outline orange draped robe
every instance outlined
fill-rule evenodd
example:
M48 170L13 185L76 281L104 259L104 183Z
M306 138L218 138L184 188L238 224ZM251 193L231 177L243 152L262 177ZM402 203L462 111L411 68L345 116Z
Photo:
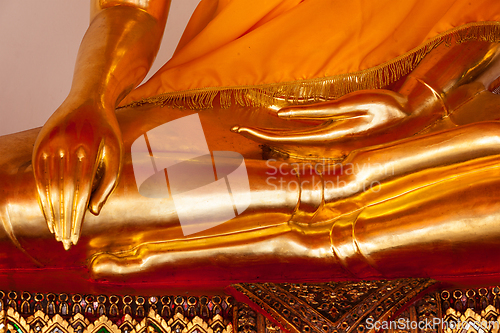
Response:
M193 15L172 58L147 82L132 92L120 105L151 103L182 106L198 109L210 108L215 98L219 98L221 106L226 107L235 102L245 105L272 105L275 98L285 98L291 101L335 99L347 93L362 89L381 88L396 81L413 70L424 56L440 43L459 43L472 39L477 40L500 41L500 1L494 0L202 0Z

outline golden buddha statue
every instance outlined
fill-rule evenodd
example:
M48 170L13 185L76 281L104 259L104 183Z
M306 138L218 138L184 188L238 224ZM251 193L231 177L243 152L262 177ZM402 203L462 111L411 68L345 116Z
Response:
M273 100L268 106L230 104L223 97L208 110L167 109L153 103L141 102L115 109L146 75L159 47L170 1L94 1L91 24L81 44L70 95L42 128L1 137L1 217L4 227L0 232L4 254L0 266L6 269L0 280L11 285L62 289L76 287L91 289L88 279L107 280L114 286L124 282L140 291L163 285L223 286L231 282L265 280L284 281L413 277L429 277L446 280L488 279L498 274L496 249L500 236L497 220L500 213L497 186L500 181L498 163L500 151L500 97L493 92L500 86L500 37L490 31L500 31L498 22L472 25L475 35L460 36L461 30L438 36L420 53L419 60L388 82L381 79L373 81L385 89L355 89L332 101L324 94L309 99L304 84L294 100L281 90L270 97L264 88L257 94L248 93L246 100ZM151 198L141 195L132 154L134 141L144 138L153 162L154 158L147 134L162 125L197 113L210 151L233 151L243 155L252 200L233 218L187 234L180 224L179 205L170 197ZM188 195L182 209L188 212L210 201L209 211L222 210L223 191ZM171 142L167 133L158 147L165 153L183 152L183 143ZM289 14L290 7L310 5L284 1L275 7ZM212 1L203 1L199 10L218 12ZM30 281L26 272L37 272L44 282ZM213 92L224 97L224 90ZM202 214L198 224L206 223Z

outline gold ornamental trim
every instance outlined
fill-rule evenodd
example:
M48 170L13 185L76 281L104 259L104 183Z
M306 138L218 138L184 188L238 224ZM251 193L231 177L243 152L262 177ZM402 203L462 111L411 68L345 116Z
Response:
M401 279L392 281L368 281L313 283L260 283L232 285L233 292L247 296L245 303L235 302L232 298L183 296L146 297L91 295L65 294L0 292L0 333L227 333L231 332L254 333L289 333L293 332L360 333L380 332L385 333L500 333L500 286L494 286L471 289L441 289L435 281L423 279ZM119 304L117 313L113 306Z
M339 333L372 332L365 324L371 320L376 321L387 321L413 298L435 283L435 281L427 279L401 279L389 281L330 282L326 283L310 284L244 283L231 286L247 298L254 305L261 309L288 333L308 333L335 332Z
M7 312L4 310L0 311L0 319L1 325L0 332L13 333L175 333L234 333L233 328L231 323L225 324L223 319L219 314L207 321L197 316L190 319L179 313L167 321L152 310L149 314L140 321L135 320L129 314L125 315L121 321L119 326L109 319L106 315L102 315L94 321L90 322L79 313L74 316L66 319L57 314L50 318L41 311L38 311L32 316L25 320L18 312L12 308L8 308Z
M213 107L214 101L218 97L221 108L228 108L234 103L242 106L265 107L275 106L280 107L293 104L302 104L333 100L352 92L367 89L378 89L388 86L414 70L425 56L440 44L445 43L448 47L454 42L458 44L470 41L500 42L500 22L494 21L469 23L452 29L440 34L406 53L377 66L355 72L324 77L278 83L246 86L208 87L177 92L170 92L132 102L122 107L136 107L148 104L194 109L208 109Z
M40 293L17 292L13 291L7 292L0 291L0 333L180 333L232 333L233 299L229 296L222 297L218 296L209 297L205 296L154 296L148 297L138 296L96 295Z

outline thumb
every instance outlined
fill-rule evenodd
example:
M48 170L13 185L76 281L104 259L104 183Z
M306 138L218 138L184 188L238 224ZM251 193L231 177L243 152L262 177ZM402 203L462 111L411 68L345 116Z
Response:
M96 187L91 196L89 203L89 209L92 214L97 215L99 214L104 204L118 183L120 173L122 158L122 150L120 146L114 146L104 145L99 158L99 168L96 173L101 173L101 177Z
M277 114L280 118L303 119L307 119L314 120L318 119L335 117L341 114L355 110L355 108L342 100L337 100L333 101L329 101L320 103L296 106L290 106L280 109Z

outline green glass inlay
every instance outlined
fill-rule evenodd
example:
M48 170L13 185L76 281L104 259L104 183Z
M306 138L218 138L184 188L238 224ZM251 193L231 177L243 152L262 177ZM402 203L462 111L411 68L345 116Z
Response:
M23 333L23 332L19 326L15 323L11 321L9 321L9 325L10 324L15 328L17 333Z
M152 326L157 333L163 333L157 325L152 322L150 322L150 326Z
M100 328L96 333L110 333L104 326Z

